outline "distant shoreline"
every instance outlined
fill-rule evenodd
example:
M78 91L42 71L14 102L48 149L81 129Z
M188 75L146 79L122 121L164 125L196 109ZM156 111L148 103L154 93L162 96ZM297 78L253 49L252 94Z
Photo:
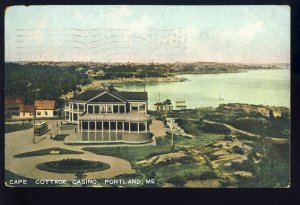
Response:
M232 71L226 70L227 71L210 72L197 71L193 72L182 72L174 73L173 72L174 76L162 77L149 77L147 78L147 82L182 82L188 80L188 79L180 77L179 78L180 75L191 74L199 75L200 74L214 74L233 73L237 73L250 71L257 70L289 70L291 69L279 68L261 68L259 69L241 69ZM138 83L143 84L141 83L146 83L146 78L139 78L133 77L131 78L120 78L104 80L95 80L91 83L87 85L81 86L80 87L82 91L86 91L86 90L98 88L106 85L115 84L115 85L122 84L127 84ZM67 100L73 96L73 91L68 93L61 96L62 98Z
M116 78L118 79L102 80L95 80L91 83L87 85L81 86L80 87L82 91L86 91L86 90L98 88L105 85L114 84L123 84L140 83L144 83L146 82L146 78ZM147 78L147 82L182 82L188 79L184 78L183 78L175 76L169 76L167 77L151 77ZM73 95L72 91L68 93L61 96L64 99L68 99L72 97Z

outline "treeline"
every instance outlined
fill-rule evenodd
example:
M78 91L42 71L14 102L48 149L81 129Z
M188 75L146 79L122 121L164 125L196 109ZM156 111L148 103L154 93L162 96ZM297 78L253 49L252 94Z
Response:
M87 69L83 68L78 69L74 66L62 67L58 67L46 65L34 65L30 64L22 65L15 63L5 63L5 96L21 96L25 97L25 104L34 104L35 99L40 99L57 100L58 105L61 105L63 103L61 99L59 99L61 95L73 91L75 92L80 90L79 86L90 83L90 79L88 77L85 73Z
M104 71L105 75L97 79L107 79L126 78L130 78L134 77L138 78L153 77L166 77L168 76L167 72L162 68L164 67L156 67L149 65L138 65L134 66L120 65L115 65L115 66L99 68L97 69L101 69Z

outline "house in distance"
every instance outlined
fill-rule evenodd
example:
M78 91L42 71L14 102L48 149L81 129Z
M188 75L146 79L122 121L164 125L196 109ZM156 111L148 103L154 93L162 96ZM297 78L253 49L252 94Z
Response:
M36 117L39 118L43 117L47 118L50 117L50 118L54 117L55 105L55 100L36 100L35 103L36 113Z

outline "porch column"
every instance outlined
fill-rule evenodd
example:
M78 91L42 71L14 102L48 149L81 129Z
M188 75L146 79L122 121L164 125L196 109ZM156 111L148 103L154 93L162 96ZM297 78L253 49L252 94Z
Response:
M145 122L145 131L147 134L147 122Z
M118 105L118 113L120 113L120 105Z
M69 121L71 121L71 105L70 107L71 103L69 103Z
M90 121L88 121L88 141L91 141L89 140L90 128Z
M93 103L93 114L95 114L95 105Z
M67 107L65 103L65 110L64 108L65 115L64 117L65 119L66 122L66 113L67 113L66 109Z
M118 131L118 122L116 120L116 134Z
M127 123L129 124L129 133L131 133L131 122Z
M122 131L124 134L124 120L122 123Z
M78 122L77 134L78 132L79 134L80 127L80 123Z
M81 128L80 133L82 133L82 126L83 122L81 120L80 124Z
M95 141L97 141L97 135L96 137L97 131L96 132L97 124L95 120L95 132L94 137L95 135Z
M137 123L138 135L139 133L139 122L137 122Z

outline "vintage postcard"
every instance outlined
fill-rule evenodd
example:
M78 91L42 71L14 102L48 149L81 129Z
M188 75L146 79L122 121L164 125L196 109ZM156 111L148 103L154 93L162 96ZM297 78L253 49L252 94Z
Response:
M117 6L10 6L5 11L5 185L9 187L104 187L211 188L286 188L290 186L290 7L282 5L254 6Z

